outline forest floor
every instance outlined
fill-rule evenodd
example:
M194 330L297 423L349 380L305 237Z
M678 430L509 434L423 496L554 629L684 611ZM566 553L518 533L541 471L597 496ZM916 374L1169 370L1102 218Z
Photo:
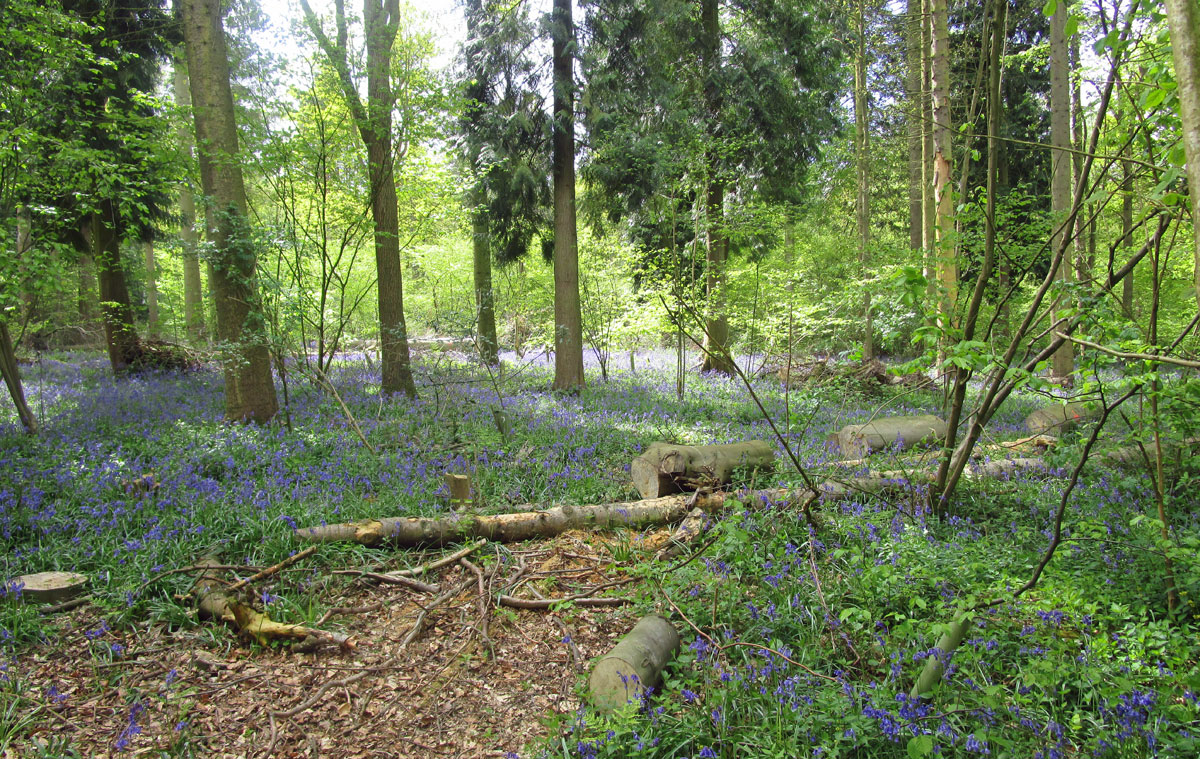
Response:
M427 354L415 363L419 399L380 399L376 368L360 357L341 357L329 372L338 400L293 369L284 411L271 426L231 426L221 422L221 375L215 370L112 378L100 356L44 356L25 368L27 394L44 427L36 438L21 434L13 418L0 419L0 700L0 757L521 757L539 759L821 756L902 759L929 756L1200 756L1200 549L1196 461L1183 462L1157 499L1151 472L1090 462L1071 491L1065 487L1083 449L1079 432L1069 433L1031 466L964 484L943 518L931 514L925 476L895 478L900 490L819 503L810 522L789 499L734 497L707 525L702 544L671 565L650 559L668 532L574 532L523 544L482 543L466 560L419 578L438 590L379 584L366 574L416 568L456 550L330 543L242 590L240 598L278 621L350 636L353 647L254 642L196 611L197 561L219 553L226 582L278 565L304 549L296 528L389 516L459 517L443 475L469 473L484 513L631 501L630 461L656 439L694 445L765 439L784 461L782 440L813 477L861 476L833 462L824 440L843 426L879 416L941 413L942 394L833 377L786 390L775 374L755 379L756 399L738 380L688 373L679 387L670 355L648 356L573 395L552 392L549 362L508 360L503 377L483 372L467 358ZM685 641L653 698L601 715L580 700L585 668L649 611L666 615ZM1196 435L1190 379L1174 378L1178 401L1164 391L1156 418L1144 403L1104 430L1103 450L1145 442L1147 429L1183 439ZM50 569L84 573L90 580L88 605L46 616L6 579ZM1064 390L1042 386L1015 393L987 427L986 444L1024 437L1026 414L1061 401ZM968 630L930 700L907 695L939 638L957 618ZM914 472L930 469L935 452L873 454L870 470ZM504 596L620 599L610 608L569 601L538 610L504 606ZM737 481L752 490L798 485L791 466ZM1075 400L1094 400L1140 379L1111 371ZM1060 518L1063 541L1031 593L1017 593L1043 559ZM1173 576L1179 601L1169 610L1166 578Z
M21 673L28 693L53 693L50 708L28 734L27 750L52 752L66 734L78 756L120 755L138 737L130 755L229 757L510 757L581 707L577 683L589 659L607 652L634 623L629 607L597 608L567 604L549 611L488 607L486 621L480 615L480 597L473 576L463 566L453 565L422 579L443 588L469 586L428 613L412 643L403 644L431 597L410 589L361 581L336 590L323 621L334 620L339 631L352 636L352 651L332 646L306 652L249 643L222 626L172 631L162 624L137 624L122 630L107 629L100 611L86 606L54 619L56 645L41 648L22 660ZM614 547L615 535L570 532L547 541L521 544L508 555L527 569L521 574L549 596L568 595L580 588L629 580L626 570L638 559L642 542L650 550L667 538L668 530L658 530L632 546ZM97 648L108 647L111 655L97 662ZM506 579L497 575L491 584L500 589ZM27 755L10 748L8 756Z

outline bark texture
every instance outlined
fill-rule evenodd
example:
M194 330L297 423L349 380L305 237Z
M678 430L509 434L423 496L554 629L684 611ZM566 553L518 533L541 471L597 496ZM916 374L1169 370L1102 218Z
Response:
M36 417L28 405L24 394L14 347L8 327L6 323L0 321L0 372L16 409L20 420L27 433L36 434L38 430L38 425Z
M579 283L575 190L574 91L573 68L575 39L571 0L554 0L552 24L553 28L553 123L552 158L554 213L554 249L555 373L554 388L562 390L576 390L584 386L582 325Z
M1073 235L1070 226L1064 224L1071 206L1072 164L1069 150L1071 146L1068 44L1065 33L1067 10L1065 3L1060 3L1050 21L1051 126L1051 141L1054 148L1051 152L1051 199L1052 223L1057 231L1052 238L1051 254L1066 251L1055 274L1063 283L1071 279L1071 242ZM1055 377L1064 378L1074 373L1074 356L1072 344L1065 340L1052 358L1052 371ZM1057 301L1053 309L1056 313L1062 304Z
M201 343L207 339L201 277L197 244L195 200L191 180L191 168L193 157L192 134L186 123L181 123L177 133L177 139L181 153L188 167L188 177L180 186L179 206L184 290L184 322L188 336L193 343ZM175 57L173 85L176 105L185 112L192 108L186 64L180 57Z
M100 208L89 215L84 235L92 259L96 265L100 307L110 364L114 373L125 372L140 356L140 342L137 333L120 251L121 226L119 222L119 211L111 200L101 201Z
M248 235L247 204L240 162L226 46L219 0L181 0L180 6L187 56L202 185L209 202L206 207L207 226L214 248L211 284L216 302L218 339L228 352L224 363L226 420L265 423L277 413L277 405L264 324L256 290L255 253Z
M1165 0L1173 54L1182 125L1182 140L1185 152L1190 204L1194 238L1194 285L1196 297L1200 302L1200 5L1194 0Z
M492 281L492 267L487 216L480 201L473 212L472 221L473 243L473 272L477 318L478 349L482 361L486 364L493 366L499 365L493 286Z
M725 272L729 243L724 216L725 184L720 174L720 159L715 145L708 148L708 184L706 192L706 292L708 315L705 325L703 371L714 371L729 375L734 373L729 345L729 327L726 313ZM722 98L716 75L721 66L721 34L718 0L701 0L702 46L703 66L709 73L703 90L711 139L715 136L722 108Z
M856 30L854 99L855 109L856 163L858 183L856 209L858 240L858 259L862 273L866 276L870 238L870 133L868 111L869 94L867 88L866 28L865 0L859 0L856 7ZM864 289L862 307L863 331L862 357L866 362L874 358L874 348L870 288Z
M642 618L626 636L607 654L597 662L589 678L589 692L592 703L602 712L611 713L629 702L639 700L648 689L658 686L664 668L679 648L680 636L668 620L658 615L650 615Z
M910 249L913 253L923 249L923 208L922 153L924 125L922 105L923 80L921 24L922 20L920 0L908 0L906 12L906 96L908 103L907 121Z
M643 499L652 499L686 490L694 490L700 487L713 487L729 483L737 467L764 468L774 466L775 455L770 445L762 441L749 441L739 443L703 446L688 446L659 442L652 443L645 452L632 461L631 474L634 485Z
M932 41L931 56L931 80L933 119L933 185L936 219L934 227L935 255L937 263L937 279L941 289L941 301L939 309L939 327L948 331L954 327L954 314L957 297L958 269L952 237L954 231L951 171L952 151L952 128L950 102L950 76L948 18L947 0L931 0Z

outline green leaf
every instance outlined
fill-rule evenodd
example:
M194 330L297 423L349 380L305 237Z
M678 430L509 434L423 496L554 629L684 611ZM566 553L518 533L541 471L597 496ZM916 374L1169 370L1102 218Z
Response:
M1072 15L1068 17L1065 26L1065 36L1069 38L1075 35L1078 31L1080 21L1080 17L1076 15Z
M907 744L907 754L910 759L918 759L930 755L933 749L933 740L931 736L927 735L920 735L910 739Z
M1043 12L1045 16L1049 17L1054 15L1057 9L1057 0L1047 0L1043 8Z
M1143 99L1143 103L1145 107L1151 109L1156 108L1164 102L1167 92L1161 88L1156 88L1148 91Z

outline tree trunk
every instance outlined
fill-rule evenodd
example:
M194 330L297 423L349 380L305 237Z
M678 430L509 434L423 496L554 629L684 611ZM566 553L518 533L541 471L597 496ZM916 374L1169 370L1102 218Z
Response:
M574 93L573 69L575 37L572 16L571 0L553 0L553 154L554 234L555 388L561 390L576 390L584 386L582 325L579 286L575 192Z
M157 275L154 251L154 245L152 241L143 241L146 272L146 292L148 321L147 326L147 335L151 338L158 338L160 331L157 285Z
M29 434L36 434L38 430L37 419L29 407L25 398L21 382L18 364L16 359L15 350L7 324L0 321L0 370L21 422L24 427Z
M207 197L206 212L209 239L213 242L212 288L216 302L217 337L227 353L224 363L226 420L266 423L278 412L264 324L255 281L255 252L249 234L246 197L240 161L227 53L219 0L180 0L180 9L187 55L202 186Z
M1082 177L1085 143L1085 128L1081 88L1082 66L1080 59L1079 34L1071 37L1069 44L1069 76L1071 84L1071 116L1072 146L1076 152L1072 155L1072 169L1073 187L1082 182ZM1090 284L1092 280L1092 271L1094 264L1094 246L1090 248L1084 242L1095 234L1095 221L1089 221L1093 215L1094 203L1087 203L1086 211L1076 214L1074 238L1076 246L1074 264L1076 281Z
M1200 301L1200 9L1195 0L1165 0L1171 39L1182 125L1182 140L1185 152L1190 205L1194 237L1194 285L1196 298Z
M77 313L81 323L81 332L90 331L96 324L98 317L99 310L95 272L95 263L90 253L90 242L85 249L80 251L78 267Z
M87 224L86 238L89 244L91 256L96 265L99 288L100 309L103 320L110 364L114 373L124 372L139 356L140 344L134 323L134 316L120 254L120 227L117 218L118 212L113 201L102 201L100 210L92 213Z
M1121 216L1121 231L1124 251L1130 255L1133 251L1132 231L1133 227L1133 166L1131 160L1122 160L1122 174L1121 193L1122 197ZM1134 320L1134 273L1132 270L1124 279L1122 283L1122 309L1127 319ZM1122 155L1127 158L1130 154L1130 148L1128 144L1124 148ZM1117 112L1116 117L1117 123L1122 123L1121 114Z
M494 297L488 223L486 212L481 208L483 200L479 199L472 214L473 248L473 268L477 322L478 349L483 363L493 366L498 365L498 341L496 331Z
M774 464L774 450L764 441L747 441L739 443L699 446L689 446L658 442L652 443L646 451L634 459L631 465L631 475L635 487L643 499L652 499L683 490L695 490L701 487L713 487L730 483L736 467L767 468Z
M958 268L952 238L954 229L951 172L952 146L948 19L947 0L932 0L931 7L933 34L931 58L931 83L933 110L933 181L936 210L935 237L937 276L941 291L938 326L943 330L942 344L944 348L950 337L948 333L953 329L957 295Z
M706 282L707 317L705 326L703 371L713 371L729 375L734 373L732 357L729 346L729 330L725 299L725 272L729 242L724 216L725 183L722 177L719 151L716 145L710 145L707 151L708 183L706 193ZM710 141L715 141L722 110L722 95L717 82L717 74L721 67L721 37L718 0L701 0L702 67L706 74L704 95Z
M395 98L391 85L391 52L398 31L400 10L398 0L364 0L364 29L367 51L368 126L362 133L367 147L371 178L372 213L375 224L375 238L381 342L382 389L384 393L402 392L416 398L403 305L403 287L399 245L398 212L394 168L394 153L392 139L392 114Z
M865 0L859 0L856 11L855 86L854 90L856 154L858 189L856 206L858 234L858 258L862 274L866 276L870 238L870 137L868 111L866 40L866 23L864 7ZM871 361L875 355L871 309L871 293L868 285L863 294L863 316L864 326L862 354L863 361Z
M197 247L198 242L195 227L195 203L191 181L191 169L193 158L192 134L185 122L181 122L177 135L178 144L188 169L188 178L180 185L180 234L181 238L184 290L184 322L189 339L194 343L204 343L207 335L201 276ZM191 110L191 100L185 62L178 56L175 60L173 85L176 104L183 111Z
M906 26L906 97L909 104L908 123L909 218L910 250L915 256L923 247L923 209L922 154L924 123L922 107L923 75L921 44L921 32L922 12L920 0L908 0Z
M1054 149L1051 153L1052 166L1051 199L1052 224L1057 233L1052 236L1051 255L1060 250L1066 251L1056 272L1056 277L1064 283L1070 281L1072 259L1070 252L1072 229L1064 225L1071 206L1072 165L1069 150L1071 144L1068 46L1065 31L1067 12L1066 4L1059 4L1050 21L1051 126L1051 141ZM1052 370L1055 377L1066 378L1074 373L1074 356L1072 343L1065 341L1053 355ZM1060 297L1052 309L1057 312L1062 302Z
M921 118L924 125L922 144L922 221L923 273L927 282L925 305L926 312L937 310L936 291L937 269L935 254L935 236L936 210L933 191L934 129L932 99L932 21L931 14L932 0L922 0L921 31L921 41L922 88L920 100Z
M416 397L403 306L403 286L399 247L398 216L392 135L392 113L396 98L391 86L391 52L399 29L400 13L398 0L364 0L363 22L367 53L367 104L363 104L349 66L348 37L344 0L335 0L336 42L329 39L307 0L300 0L306 22L338 76L344 98L368 153L368 165L376 258L382 373L381 391L387 394L403 392L410 397Z

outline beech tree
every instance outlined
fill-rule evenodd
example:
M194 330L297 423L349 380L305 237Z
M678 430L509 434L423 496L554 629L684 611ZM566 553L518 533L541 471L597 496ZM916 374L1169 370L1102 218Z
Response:
M1069 282L1071 277L1070 256L1074 237L1073 226L1065 226L1065 220L1071 204L1072 175L1071 154L1070 110L1068 44L1066 39L1067 9L1064 2L1059 1L1050 20L1051 125L1051 139L1054 149L1051 154L1052 170L1051 193L1051 222L1055 231L1052 241L1052 252L1064 251L1061 264L1055 272L1060 282ZM1074 355L1071 343L1065 341L1053 356L1053 372L1056 377L1067 378L1074 372Z
M256 287L256 255L250 233L225 35L222 22L220 0L180 0L179 7L185 40L202 187L206 196L205 213L212 248L212 285L216 303L217 337L224 352L225 418L231 421L265 423L275 416L278 408L262 311Z
M553 83L552 162L554 206L553 250L555 303L554 310L555 373L554 388L561 390L574 390L584 386L582 320L580 308L576 209L575 203L574 64L575 34L570 0L554 0L551 22Z
M363 0L363 29L366 51L366 102L360 97L356 75L351 68L349 25L344 0L334 0L335 37L331 40L307 0L300 0L306 23L338 78L342 92L368 154L369 180L376 257L382 374L382 392L389 394L399 392L415 398L416 389L412 374L403 303L403 279L401 267L392 114L396 102L391 80L392 52L401 23L399 0Z
M1182 125L1182 141L1186 158L1188 186L1194 238L1194 285L1197 300L1200 304L1200 8L1194 0L1166 0L1166 6L1175 70Z
M200 265L198 254L198 240L195 227L196 212L191 170L194 158L191 130L185 120L181 120L177 129L178 148L186 168L185 179L179 184L179 222L182 251L184 298L184 321L187 332L192 341L197 343L207 339ZM182 57L182 51L177 50L173 65L173 75L172 86L176 105L190 120L191 99L186 64Z

